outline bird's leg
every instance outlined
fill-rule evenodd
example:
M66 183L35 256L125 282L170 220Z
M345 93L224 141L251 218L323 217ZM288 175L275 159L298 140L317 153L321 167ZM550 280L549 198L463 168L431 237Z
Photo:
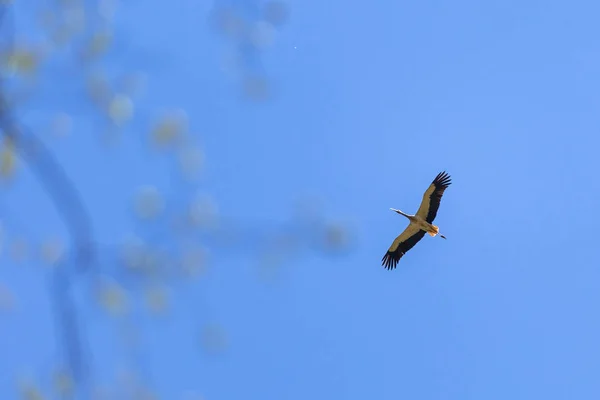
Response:
M441 236L442 238L446 239L444 236L439 233L439 227L435 225L431 224L428 230L427 231L428 234L433 237L437 236Z
M435 225L431 224L433 231L428 232L431 236L435 236L439 235L441 238L446 239L446 237L445 236L440 234L439 231L439 227Z

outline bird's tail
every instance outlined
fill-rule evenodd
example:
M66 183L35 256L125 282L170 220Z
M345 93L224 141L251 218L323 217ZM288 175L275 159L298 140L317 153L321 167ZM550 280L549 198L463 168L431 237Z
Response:
M435 225L432 224L432 228L433 226L434 231L430 231L428 232L430 236L435 237L439 232L439 227Z

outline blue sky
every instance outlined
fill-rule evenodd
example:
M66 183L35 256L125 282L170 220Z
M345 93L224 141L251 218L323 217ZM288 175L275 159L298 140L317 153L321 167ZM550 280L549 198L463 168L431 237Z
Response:
M254 22L261 3L254 0L164 3L153 0L120 3L114 24L118 39L101 66L111 78L123 71L144 71L147 84L135 107L135 120L124 128L119 146L107 149L99 145L103 124L85 101L76 66L58 56L41 69L42 84L34 97L17 111L21 121L43 138L77 186L92 218L95 239L105 247L116 246L129 231L148 236L162 228L138 223L131 217L131 198L138 185L155 185L175 206L197 192L213 195L221 217L249 230L248 240L229 247L210 244L210 273L198 282L171 284L173 311L161 320L139 312L146 352L140 355L124 350L111 319L83 300L79 301L94 356L94 378L101 385L114 384L118 366L134 362L161 398L176 399L192 389L207 399L460 399L590 399L599 397L600 327L595 305L600 301L600 264L597 258L597 215L600 88L599 3L590 1L403 2L289 1L290 18L264 52L245 51L241 70L267 77L273 94L267 102L248 102L241 96L238 76L222 69L222 59L233 46L209 28L213 10L228 4ZM0 391L5 399L15 398L15 379L24 374L46 383L53 364L60 362L48 295L49 270L34 261L18 264L1 255L0 282L14 293L15 308L0 317ZM259 239L289 221L299 200L316 197L325 216L349 224L352 234L351 249L335 257L315 251L289 255L274 281L265 282L255 274ZM6 235L68 238L64 224L30 170L20 168L13 186L2 188L0 215ZM197 185L179 183L171 172L172 159L144 146L154 116L174 108L185 109L193 137L205 152L205 168ZM390 206L414 213L427 186L441 169L450 172L454 182L445 194L436 222L449 240L426 237L390 272L381 267L381 257L407 221L389 211ZM197 343L197 328L205 322L220 324L227 332L228 349L218 356L204 355ZM13 6L16 30L24 39L37 36L27 10L40 4L31 0ZM42 132L58 110L73 116L73 131L60 141ZM102 268L114 271L113 251L100 252ZM76 292L84 296L88 283L80 283ZM174 241L163 233L160 245Z

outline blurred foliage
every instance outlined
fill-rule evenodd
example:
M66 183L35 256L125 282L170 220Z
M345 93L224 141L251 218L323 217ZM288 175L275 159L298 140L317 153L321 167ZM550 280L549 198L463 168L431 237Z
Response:
M0 0L0 163L0 182L15 182L22 163L34 170L49 199L59 211L69 234L63 238L59 233L39 239L21 227L33 221L15 222L14 216L0 207L0 254L13 265L44 265L53 277L49 284L49 298L57 325L59 354L49 367L45 364L31 366L36 372L35 378L22 379L15 385L22 399L77 398L114 399L157 399L147 375L140 373L144 365L132 356L127 371L119 374L114 387L101 386L85 371L94 365L84 347L94 345L83 328L89 306L80 303L92 301L117 329L123 346L135 354L145 332L136 319L141 309L162 318L183 304L175 302L175 291L182 291L180 283L207 277L212 268L217 268L215 253L240 250L240 244L251 240L249 255L257 260L259 276L270 279L291 255L308 250L330 253L348 249L350 242L349 232L343 224L332 222L314 212L307 218L303 214L282 227L270 227L266 224L248 224L226 218L210 190L199 185L199 178L205 173L206 157L197 135L190 130L190 118L185 110L175 108L143 115L136 107L138 98L146 89L146 72L121 70L109 76L99 65L108 60L112 48L125 40L113 27L120 2L113 0L54 0L26 9L38 26L33 29L15 25L9 0ZM49 75L53 86L62 90L67 83L79 84L87 97L76 100L92 105L89 115L105 143L118 144L121 130L141 117L149 127L143 144L155 150L151 157L166 157L171 160L169 173L178 177L166 193L151 183L131 189L131 210L135 228L123 241L100 245L94 239L91 226L96 217L87 213L85 204L59 158L44 146L45 140L72 140L77 129L72 109L56 109L44 131L27 131L26 122L15 118L42 89ZM241 94L253 101L264 101L273 97L272 83L262 65L260 54L275 44L278 32L290 19L290 11L284 1L267 1L260 3L258 13L248 12L241 2L214 1L211 24L227 44L228 69L239 77ZM226 329L215 316L199 321L195 336L199 355L218 356L229 350L230 338ZM7 283L0 282L0 316L17 308L20 301L26 302L27 292L16 293ZM76 301L72 287L81 288L89 295ZM197 392L187 392L187 399L203 399ZM28 30L41 31L41 35L27 36ZM11 191L13 185L2 185L0 190ZM39 378L50 373L51 380ZM51 63L53 72L45 71ZM109 150L99 146L97 152Z
M215 30L230 45L229 50L224 57L224 68L240 78L242 93L245 98L255 101L264 101L270 99L273 95L272 82L268 80L259 54L266 51L275 44L278 32L288 21L290 12L287 3L282 1L270 1L260 2L249 0L245 2L238 2L216 1L212 12L212 25ZM258 8L258 12L249 11Z
M152 141L157 147L169 148L181 143L184 137L188 132L188 122L186 113L182 111L174 111L162 116L156 123L152 130L151 137L152 135Z
M108 312L115 316L123 316L129 310L127 293L118 283L112 282L102 282L98 295L100 305Z
M0 177L3 179L8 179L12 177L15 171L16 165L16 154L15 149L14 140L9 137L4 136L0 145Z

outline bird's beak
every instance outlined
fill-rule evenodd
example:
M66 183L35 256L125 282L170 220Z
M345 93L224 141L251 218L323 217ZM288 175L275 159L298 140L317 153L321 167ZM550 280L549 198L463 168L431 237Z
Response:
M400 214L399 210L391 208L389 209L395 212Z

